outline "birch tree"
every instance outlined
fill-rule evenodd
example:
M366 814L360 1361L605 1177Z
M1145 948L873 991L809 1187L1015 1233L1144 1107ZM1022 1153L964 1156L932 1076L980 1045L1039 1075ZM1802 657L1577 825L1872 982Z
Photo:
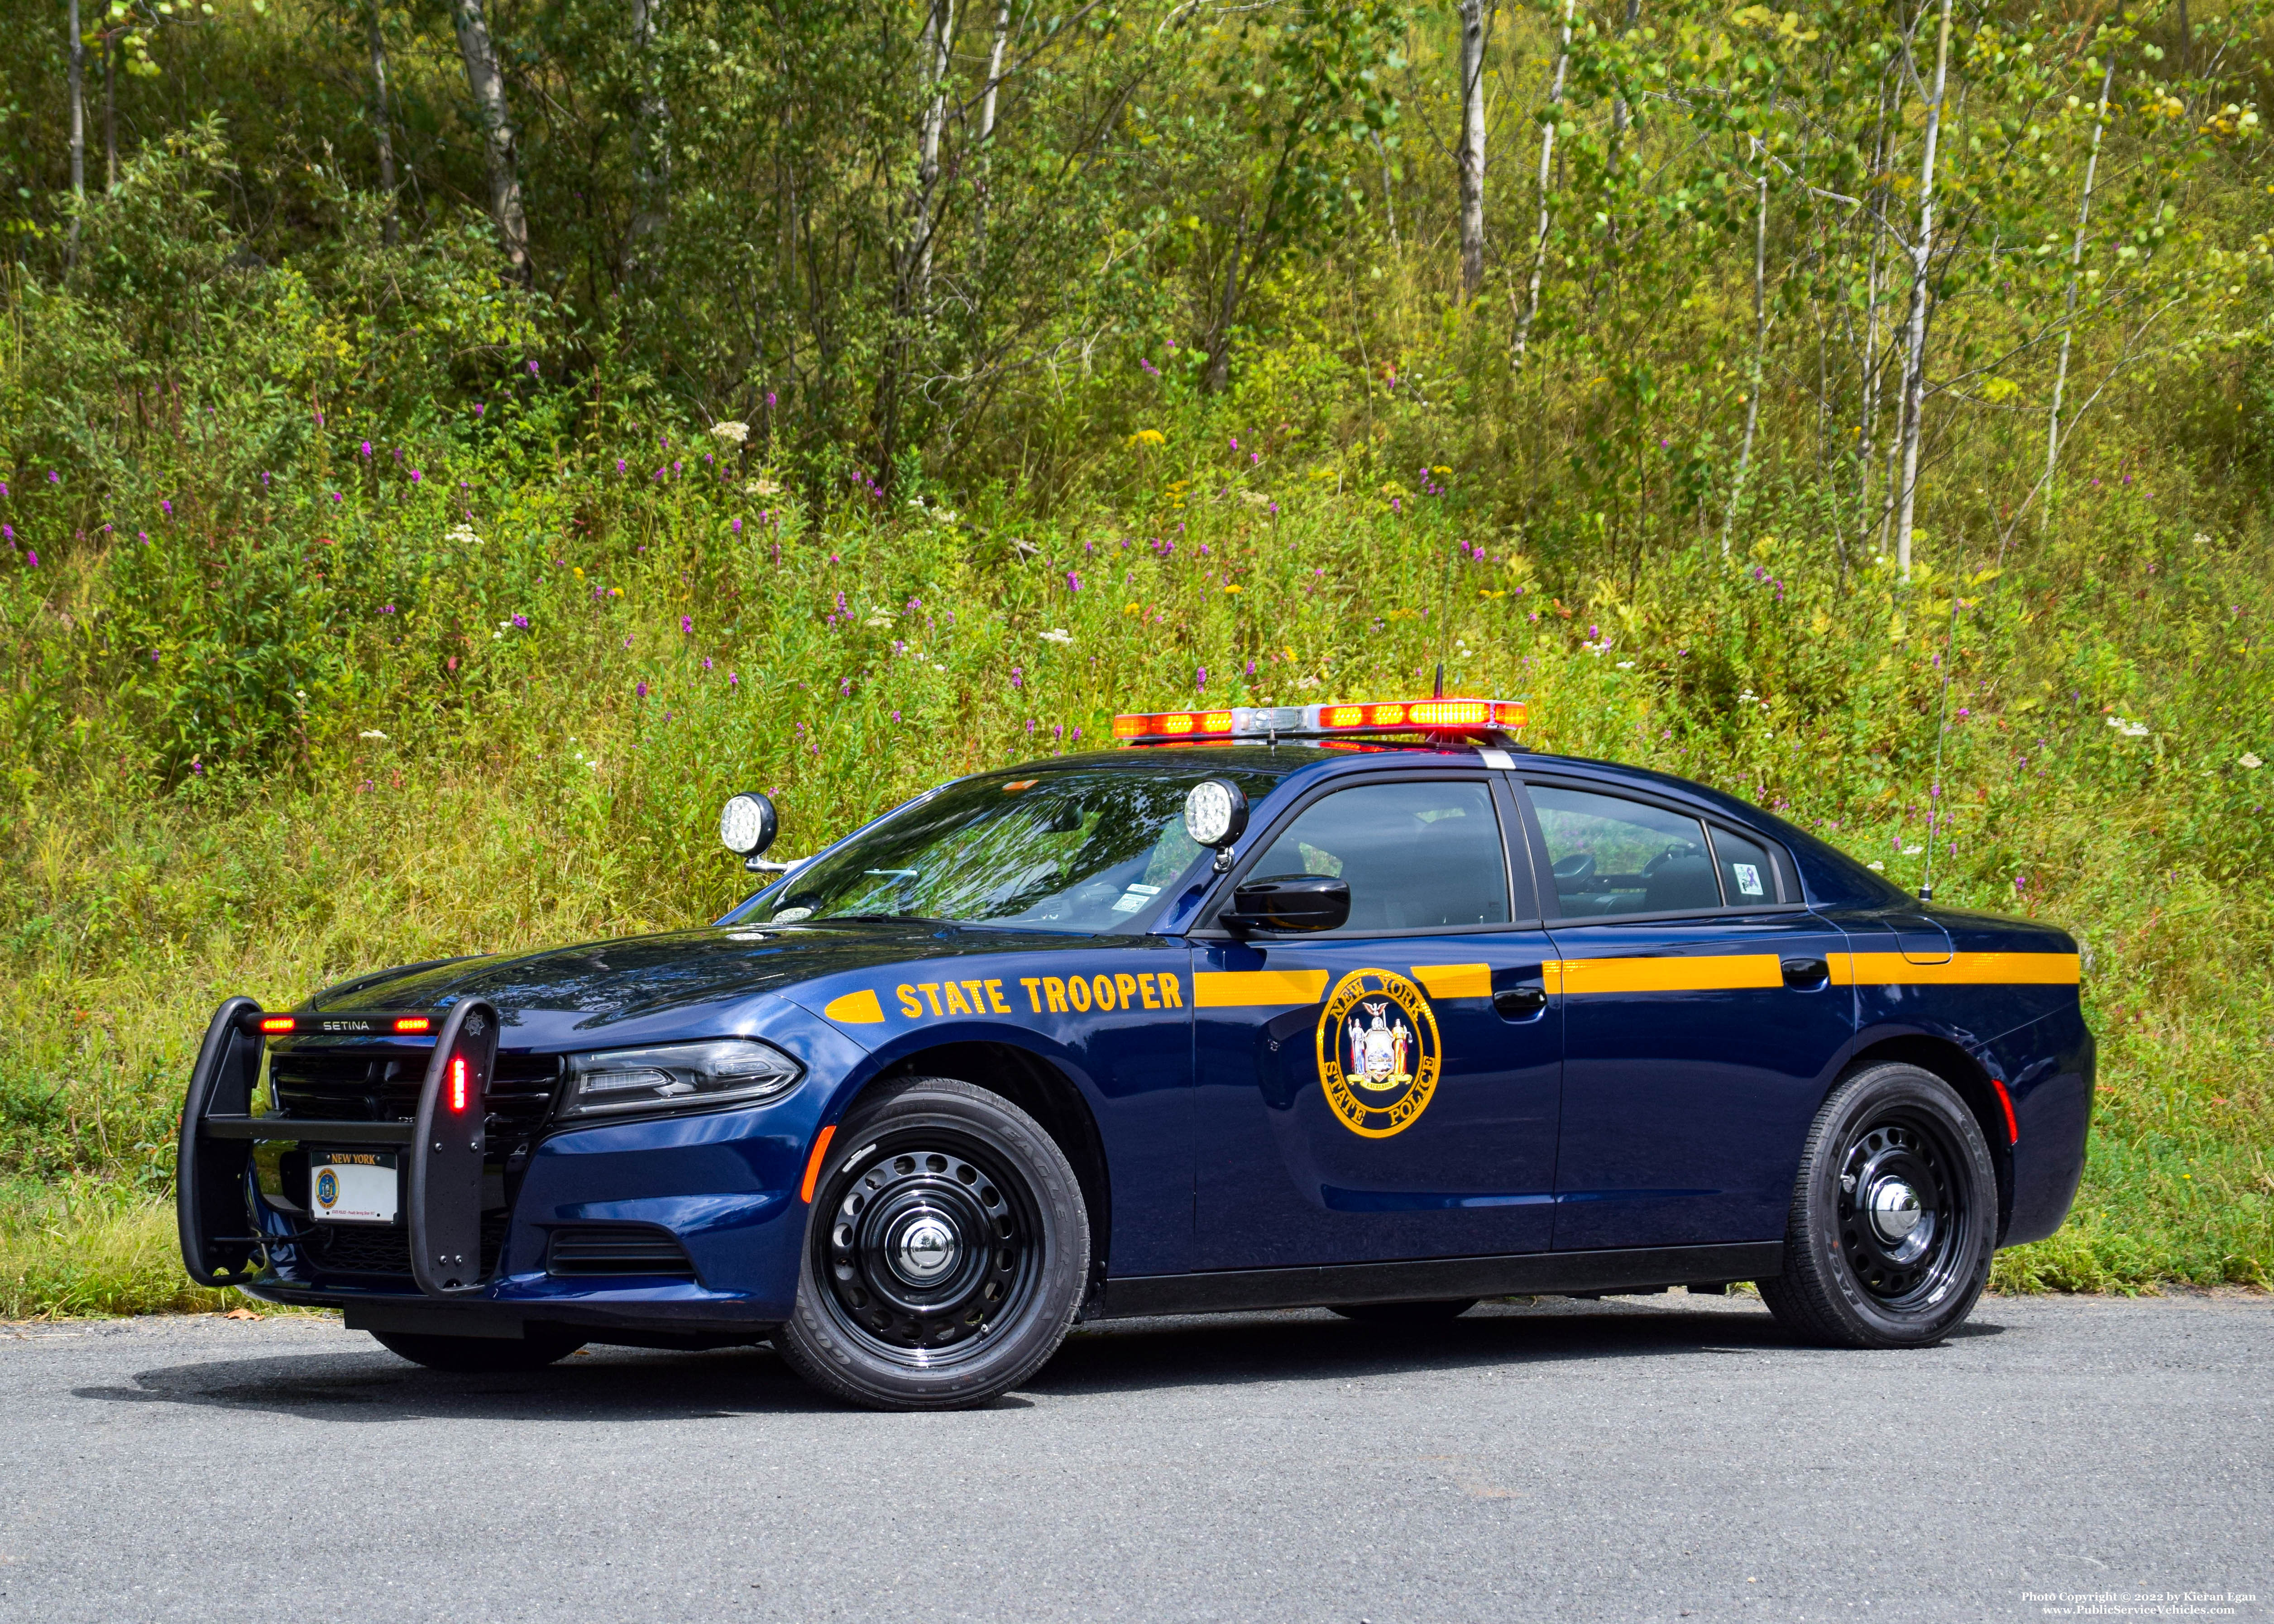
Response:
M2054 499L2054 484L2060 439L2061 411L2070 359L2082 259L2086 239L2098 161L2115 67L2112 51L2104 71L2097 101L2065 289L2061 338L2048 422L2042 503L2038 513L2041 529L2048 521Z
M367 45L373 90L372 112L378 170L385 209L382 224L382 241L390 247L399 241L398 195L388 101L388 62L382 23L380 0L372 0L366 12Z
M1485 50L1491 14L1486 0L1457 0L1459 20L1462 127L1457 154L1459 189L1461 277L1464 299L1472 301L1480 294L1484 275L1484 236L1486 141L1487 132L1483 89Z
M1546 107L1541 117L1541 135L1537 180L1539 206L1529 282L1514 334L1512 364L1519 371L1526 357L1532 328L1537 317L1552 221L1551 186L1557 116L1562 98L1570 51L1574 0L1562 0L1557 49Z
M516 139L507 102L502 76L481 0L452 0L452 15L468 84L481 131L491 216L497 229L511 280L526 283L530 278L527 226L521 193Z
M1901 427L1901 468L1897 537L1897 561L1900 576L1907 583L1910 576L1924 392L1924 379L1930 293L1929 282L1934 234L1935 167L1946 81L1952 0L1940 0L1937 53L1932 86L1927 98L1921 162L1918 224L1910 252L1911 279L1903 384L1903 411ZM1907 63L1913 63L1913 34L1906 35L1903 47Z
M662 0L630 0L633 70L638 79L636 105L634 184L636 194L630 226L627 266L637 274L652 272L651 242L667 219L669 174L669 110L656 56L656 36L661 26Z
M85 49L79 0L68 0L69 54L68 69L70 184L75 201L83 205L85 194L85 139L83 83L84 79ZM74 261L81 225L79 214L75 211L71 223L65 264Z

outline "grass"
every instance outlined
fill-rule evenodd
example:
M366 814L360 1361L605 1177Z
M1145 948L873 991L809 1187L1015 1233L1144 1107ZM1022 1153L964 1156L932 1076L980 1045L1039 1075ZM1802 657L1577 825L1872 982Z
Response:
M1660 766L1750 796L1916 884L1932 822L1938 900L2057 919L2082 936L2104 1082L2084 1191L2059 1237L1999 1257L1999 1289L2093 1290L2274 1281L2274 1113L2268 803L2273 684L2256 632L2274 605L2265 538L2198 532L2177 499L2111 490L2022 562L1952 559L1905 586L1882 566L1846 580L1767 516L1726 558L1707 544L1630 575L1537 555L1464 499L1339 494L1291 448L1281 468L1192 450L1180 466L1141 466L1115 498L1055 516L855 505L814 514L751 479L619 480L605 455L528 473L466 465L477 539L450 541L448 508L409 490L359 489L322 515L323 572L295 665L267 699L194 642L224 591L164 573L195 553L185 534L0 575L11 672L1 741L12 803L0 846L0 1312L9 1316L207 1308L171 1254L171 1121L205 1017L230 992L282 1006L333 978L391 962L660 929L714 916L742 888L710 831L724 794L753 785L777 793L792 854L951 773L1103 741L1114 709L1411 692L1443 660L1449 690L1530 695L1537 747ZM184 717L266 704L261 752L182 748Z

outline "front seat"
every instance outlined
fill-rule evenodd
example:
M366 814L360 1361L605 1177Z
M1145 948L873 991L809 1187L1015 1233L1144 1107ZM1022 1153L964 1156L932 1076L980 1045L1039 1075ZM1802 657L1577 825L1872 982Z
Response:
M1719 908L1721 905L1719 885L1711 863L1705 856L1692 854L1672 857L1647 876L1643 912L1658 913Z

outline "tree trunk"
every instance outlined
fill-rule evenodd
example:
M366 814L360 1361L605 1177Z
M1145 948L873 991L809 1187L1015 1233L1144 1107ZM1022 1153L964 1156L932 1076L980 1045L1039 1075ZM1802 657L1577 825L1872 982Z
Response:
M1481 292L1484 276L1484 186L1487 132L1483 89L1484 61L1489 19L1486 0L1457 0L1461 30L1460 54L1462 131L1457 152L1460 214L1461 278L1464 301L1473 301Z
M654 55L654 38L661 25L662 0L631 0L631 27L635 72L639 76L635 132L635 205L630 225L628 270L643 277L654 270L648 245L667 220L669 171L669 108L662 94Z
M998 94L1002 75L1002 64L1010 35L1012 0L998 0L976 138L980 171L977 186L978 250L983 258L987 244L987 228L991 182L991 142L997 123Z
M1575 0L1563 0L1558 46L1543 123L1538 172L1539 215L1527 294L1517 321L1513 347L1512 366L1519 371L1526 358L1531 331L1537 316L1552 220L1550 189L1555 132L1555 116L1562 100L1569 60Z
M1912 272L1905 367L1901 479L1897 539L1897 562L1901 579L1909 581L1924 394L1924 372L1929 301L1928 279L1933 240L1934 171L1946 77L1952 0L1940 0L1937 62L1931 96L1926 109L1921 165L1919 224L1910 257ZM1909 57L1912 41L1905 40L1905 52Z
M2073 241L2069 276L2067 283L2062 335L2048 426L2047 448L2039 524L2042 529L2048 522L2054 499L2054 484L2060 437L2060 416L2070 357L2082 257L2086 237L2102 136L2112 84L2114 61L2112 53L2105 72L2096 112L2096 119L2082 187L2079 216Z
M1751 139L1752 154L1758 166L1753 277L1754 341L1743 440L1721 535L1721 550L1725 557L1730 553L1730 530L1743 494L1756 436L1764 364L1766 324L1766 230L1768 214L1767 154L1763 144L1757 136Z
M69 162L71 186L75 199L83 201L85 192L84 61L85 50L79 0L68 0L69 49L68 64L69 114ZM79 214L74 211L66 249L66 266L74 262L81 222Z
M915 300L919 310L929 311L933 260L932 237L939 170L939 156L946 115L946 88L953 24L953 0L931 0L922 40L921 59L925 77L925 97L921 129L914 246Z
M1218 395L1228 386L1229 353L1232 325L1239 301L1245 242L1246 212L1244 208L1230 247L1224 285L1216 316L1207 336L1207 358L1201 381L1203 394Z
M1880 291L1886 227L1887 189L1883 178L1876 182L1868 212L1871 235L1866 253L1866 315L1860 381L1861 398L1856 452L1859 488L1859 545L1874 525L1872 479L1879 401L1884 386L1879 345ZM1881 178L1886 174L1890 117L1887 95L1883 79L1871 174ZM1884 555L1886 513L1877 521L1880 552ZM1897 79L1894 88L1899 107L1901 84Z
M387 64L380 0L373 0L367 17L367 38L373 91L373 124L380 183L386 207L382 225L383 244L391 247L398 243L397 181L391 137Z
M490 197L490 214L498 230L510 279L525 283L530 280L527 226L518 179L516 145L498 59L480 0L452 0L453 19L470 88L484 135L484 155Z
M107 30L102 35L105 160L105 194L116 191L117 182L116 71L118 41Z

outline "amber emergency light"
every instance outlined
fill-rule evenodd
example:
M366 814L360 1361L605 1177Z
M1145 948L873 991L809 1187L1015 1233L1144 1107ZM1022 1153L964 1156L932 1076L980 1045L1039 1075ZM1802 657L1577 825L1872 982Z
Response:
M1113 736L1126 744L1146 744L1216 739L1321 736L1388 732L1459 733L1497 733L1525 726L1525 701L1434 696L1420 700L1264 707L1118 715L1113 721Z

